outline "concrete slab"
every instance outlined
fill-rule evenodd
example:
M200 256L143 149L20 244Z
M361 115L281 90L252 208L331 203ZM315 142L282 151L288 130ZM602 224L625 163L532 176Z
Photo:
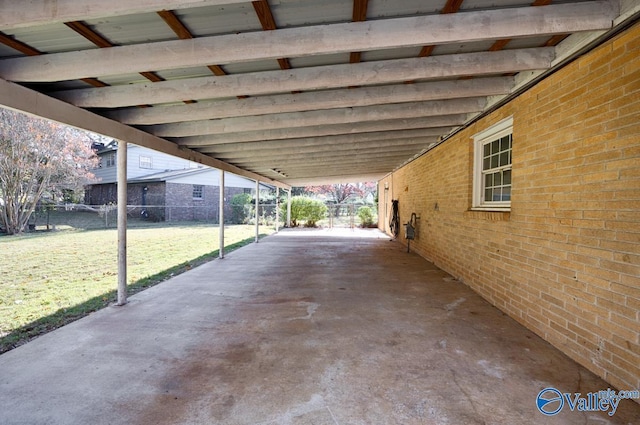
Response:
M566 405L557 416L546 417L536 409L536 396L543 388L554 387L563 392L595 392L610 387L440 270L376 231L283 231L134 296L126 307L109 307L0 356L0 424L222 424L239 425L448 424L638 424L640 405L629 400L622 401L613 417L601 412L571 412Z

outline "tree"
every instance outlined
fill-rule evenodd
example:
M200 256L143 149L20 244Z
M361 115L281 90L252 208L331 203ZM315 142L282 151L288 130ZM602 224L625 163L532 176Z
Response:
M33 117L5 109L0 109L0 224L8 234L22 233L39 201L47 194L54 199L65 190L74 190L89 182L94 176L89 170L96 167L98 159L91 149L91 140L88 134L79 130L46 120Z
M356 184L350 183L338 184L315 186L311 186L304 188L309 192L322 195L325 195L337 204L341 204L351 197L362 196L364 193L360 187Z

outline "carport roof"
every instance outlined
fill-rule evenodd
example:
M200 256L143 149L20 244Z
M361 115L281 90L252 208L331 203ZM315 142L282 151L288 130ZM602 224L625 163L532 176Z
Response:
M251 2L236 0L114 0L0 1L0 104L196 161L278 186L374 179L382 176L434 145L594 43L638 17L638 1L464 0L264 0Z

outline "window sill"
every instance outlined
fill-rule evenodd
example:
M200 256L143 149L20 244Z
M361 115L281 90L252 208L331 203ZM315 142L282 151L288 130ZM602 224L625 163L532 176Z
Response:
M492 208L494 209L485 208L481 209L477 208L474 208L464 212L464 217L470 219L478 219L492 221L510 221L510 210Z
M512 207L508 206L481 206L479 207L474 207L470 208L470 211L480 211L499 212L510 212Z

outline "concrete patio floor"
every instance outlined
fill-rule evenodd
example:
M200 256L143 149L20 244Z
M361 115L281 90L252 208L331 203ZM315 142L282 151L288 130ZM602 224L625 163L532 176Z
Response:
M611 387L493 307L461 283L377 231L302 231L286 230L136 295L123 307L109 307L0 356L0 424L262 424L330 425L359 424L638 424L640 405L624 399L613 417L601 412L572 412L566 407L556 416L546 417L536 410L536 396L541 389L552 386L563 392L594 392Z

